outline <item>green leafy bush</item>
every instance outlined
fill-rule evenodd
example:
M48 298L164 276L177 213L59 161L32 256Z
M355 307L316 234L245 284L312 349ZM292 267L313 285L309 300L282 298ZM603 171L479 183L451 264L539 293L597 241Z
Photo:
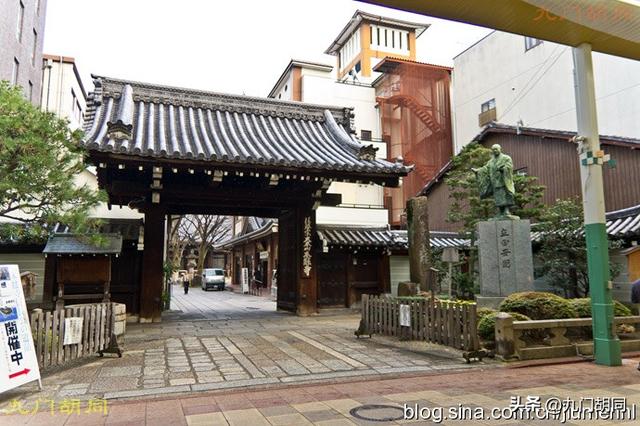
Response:
M499 312L495 311L483 316L480 320L478 324L478 334L481 339L491 341L495 340L495 326L496 318ZM516 321L527 321L532 320L528 316L515 312L508 312L514 319Z
M503 312L516 312L525 315L533 320L554 319L573 318L577 317L576 311L570 301L554 294L545 292L523 292L512 294L503 300L498 309Z
M482 307L484 308L481 308L477 309L477 315L478 321L488 315L493 314L498 312L497 310L490 308Z
M582 318L587 318L592 316L591 307L591 298L577 298L575 299L569 299L569 301L577 313L577 317ZM614 316L632 316L633 314L630 309L619 301L614 301Z

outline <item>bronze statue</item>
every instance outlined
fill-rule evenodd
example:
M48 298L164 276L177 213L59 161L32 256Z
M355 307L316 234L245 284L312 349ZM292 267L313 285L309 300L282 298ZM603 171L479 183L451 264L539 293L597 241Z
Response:
M476 175L481 199L485 199L493 196L499 215L495 218L502 219L518 219L518 217L510 214L510 207L515 206L515 189L513 179L513 163L511 157L503 153L500 145L496 144L491 147L492 153L492 157L483 167L471 169Z

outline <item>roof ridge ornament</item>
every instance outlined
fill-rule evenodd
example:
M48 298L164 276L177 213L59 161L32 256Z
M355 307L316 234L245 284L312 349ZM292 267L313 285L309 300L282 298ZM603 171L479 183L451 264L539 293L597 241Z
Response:
M133 93L132 85L126 84L123 89L120 99L118 112L115 118L115 121L107 121L107 133L109 137L118 140L128 140L132 138L134 108Z

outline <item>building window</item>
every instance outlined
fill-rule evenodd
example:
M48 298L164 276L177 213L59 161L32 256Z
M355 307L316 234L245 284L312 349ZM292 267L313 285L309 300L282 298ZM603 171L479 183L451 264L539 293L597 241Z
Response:
M285 85L284 90L284 92L287 92L288 88L288 85Z
M30 81L28 81L28 95L29 101L33 101L33 83Z
M494 109L496 108L495 99L495 98L492 99L486 102L481 105L481 112L485 112L489 110Z
M371 141L372 135L372 134L371 130L361 130L361 140L366 141Z
M24 5L22 1L20 1L19 4L18 18L16 31L16 35L19 42L21 42L22 38L23 25L24 19Z
M384 46L387 47L388 45L388 31L386 28L384 31Z
M542 40L536 38L530 37L526 37L525 35L525 51L527 51L541 44Z
M11 82L12 85L16 85L18 84L19 70L19 62L17 58L14 58L14 62L13 66Z
M484 126L496 120L497 116L495 98L493 98L486 102L481 105L481 112L479 115L478 122L480 127Z
M31 59L32 65L34 65L35 67L37 48L38 40L38 36L36 31L37 30L33 29L33 38L32 55Z
M359 60L355 65L355 69L356 73L359 73L361 70L361 63Z
M395 48L395 33L396 35L395 31L392 30L391 32L391 36L392 48Z

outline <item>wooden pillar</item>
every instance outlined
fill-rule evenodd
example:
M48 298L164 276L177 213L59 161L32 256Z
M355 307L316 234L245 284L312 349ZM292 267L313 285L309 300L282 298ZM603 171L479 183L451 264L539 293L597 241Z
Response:
M160 206L152 205L145 209L144 232L144 245L142 265L142 273L140 297L140 322L157 322L161 321L161 299L163 287L163 270L165 227L165 212Z
M390 257L392 256L384 251L380 254L379 261L379 289L381 293L391 293L390 274Z
M45 256L45 273L43 279L43 288L42 307L47 310L53 307L54 290L55 286L56 274L56 264L57 266L56 255L50 254Z
M318 257L316 229L316 212L308 205L302 205L297 208L296 218L297 218L296 258L297 268L297 314L301 316L307 316L317 313L317 299L318 295L317 280L317 257Z

